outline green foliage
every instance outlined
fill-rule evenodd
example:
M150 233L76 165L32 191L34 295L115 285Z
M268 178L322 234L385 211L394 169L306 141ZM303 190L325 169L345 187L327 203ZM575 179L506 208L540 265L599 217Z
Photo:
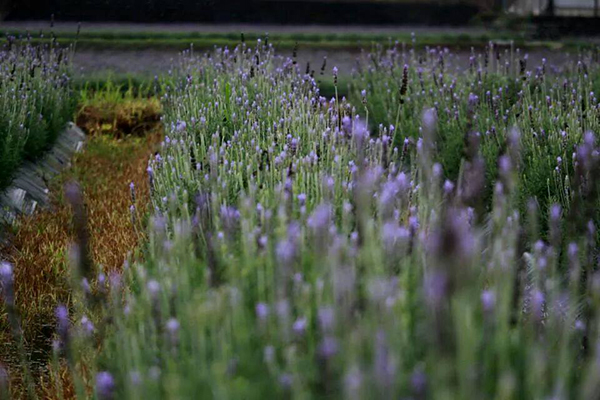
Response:
M564 160L565 176L573 182L566 192L584 216L598 204L598 184L593 178L600 170L600 159L593 134L580 143L583 127L575 124L565 140L555 124L582 122L569 111L542 106L538 89L561 104L572 99L572 90L549 87L543 74L526 77L526 84L511 85L515 78L498 70L441 79L438 74L420 82L418 68L438 65L431 52L412 56L406 90L399 90L404 71L385 61L361 75L368 94L356 108L340 99L334 82L334 100L321 97L314 79L302 73L292 61L276 58L271 47L261 44L254 50L244 46L200 57L188 53L167 81L163 103L166 137L159 154L149 164L153 210L144 258L127 266L122 278L100 279L94 289L106 307L93 334L76 324L63 342L69 361L76 382L83 382L80 364L102 340L100 354L84 368L95 377L95 395L99 398L510 398L587 397L597 390L600 297L597 293L596 234L587 220L554 210L547 243L540 241L535 209L525 221L518 211L523 198L539 191L553 171L556 154L572 150L580 154L576 161ZM465 146L465 132L490 130L494 124L497 133L481 136L480 145ZM85 314L90 292L76 287L77 321ZM365 107L365 117L388 123L368 133L366 121L356 116L358 107ZM587 91L587 78L574 71L567 85L579 85ZM481 213L470 204L488 195L490 206ZM585 113L585 123L597 129L597 115ZM453 185L444 184L444 173L456 179ZM486 175L488 188L474 185ZM502 86L507 97L494 97ZM478 159L492 170L478 169ZM521 135L509 131L516 124Z
M568 210L569 198L564 187L564 179L573 173L573 150L580 143L586 131L598 131L600 119L595 101L600 73L595 66L596 52L584 53L579 64L568 62L557 70L549 65L527 66L527 57L512 49L504 50L492 47L468 60L459 60L452 54L438 48L417 55L415 50L396 46L388 49L381 48L364 58L353 85L352 96L359 107L362 96L360 92L365 89L368 93L364 107L372 125L395 125L394 145L401 148L406 138L417 140L421 135L420 109L435 107L438 115L436 159L442 164L445 177L456 182L460 177L462 159L465 154L468 134L473 133L477 135L486 169L486 205L491 207L492 187L498 176L497 167L498 156L506 150L508 134L514 129L520 132L519 203L522 212L530 198L536 198L542 210L546 211L552 201L558 201ZM405 67L407 72L406 96L400 98Z
M96 398L257 398L593 398L598 391L600 309L597 234L600 192L600 151L592 130L598 130L597 72L585 55L580 63L560 71L523 68L518 53L474 55L470 68L455 69L454 57L442 50L392 49L367 56L353 86L355 106L340 96L340 81L334 68L332 98L321 97L317 81L289 59L276 57L272 45L261 42L254 48L243 45L200 56L188 51L161 85L165 139L148 166L153 210L143 257L125 265L123 273L79 281L89 269L83 258L88 236L83 231L73 252L74 275L72 322L66 309L59 308L55 360L65 360L79 398L92 392ZM94 95L82 91L82 100L90 105L122 99L122 88L109 84ZM74 207L77 226L86 227L81 193L72 185L66 193ZM2 265L2 287L11 287L10 266ZM546 233L538 227L549 213ZM537 198L537 208L528 204L531 197Z
M69 85L70 61L70 51L47 47L35 47L26 42L16 42L12 38L10 42L0 54L0 189L4 188L10 183L13 173L25 159L34 159L42 154L54 141L72 115L74 108L74 104Z
M92 29L84 27L78 34L77 30L55 29L52 36L46 31L44 37L32 37L34 43L49 43L54 34L58 43L66 46L76 44L77 48L90 49L142 49L153 48L186 50L192 45L197 49L212 49L216 46L221 47L228 46L232 48L241 42L240 31L222 32L162 30L153 31L114 29ZM411 43L411 32L401 31L396 32L392 29L388 32L318 32L271 32L268 40L280 49L292 49L298 45L302 48L323 49L357 49L366 48L374 44L384 45L396 42ZM580 49L594 47L588 40L572 39L560 41L532 41L530 35L502 30L497 30L492 33L456 33L420 32L416 47L445 45L460 48L468 48L472 47L483 48L492 40L507 43L512 41L517 46L525 48L533 47L540 49ZM264 32L249 31L244 33L244 38L249 43L264 37ZM15 29L0 33L0 38L7 35L18 37L28 35L25 30Z

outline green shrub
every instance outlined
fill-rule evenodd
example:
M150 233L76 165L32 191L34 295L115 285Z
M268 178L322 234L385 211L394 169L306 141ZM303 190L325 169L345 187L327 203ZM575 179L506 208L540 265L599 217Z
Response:
M3 51L0 52L0 191L9 184L16 169L27 159L32 160L38 157L50 147L73 114L74 105L69 84L71 50L58 49L47 45L38 47L11 38Z
M493 185L497 178L497 158L507 148L507 136L514 128L520 132L520 144L521 162L519 166L519 208L524 211L529 200L535 197L544 213L552 202L559 201L565 209L569 207L569 193L565 190L564 181L573 175L573 150L580 143L586 131L598 132L600 117L597 98L600 75L593 53L583 54L577 60L559 67L543 64L534 66L527 65L527 56L512 49L506 50L489 47L484 53L460 58L444 49L428 49L423 53L397 46L387 49L380 48L364 58L353 83L353 97L358 107L364 107L372 126L382 125L395 125L394 145L401 148L406 138L417 140L421 135L420 109L434 107L438 115L436 159L442 164L445 177L456 182L460 177L462 160L465 155L468 135L477 134L485 161L486 179L485 202L487 209L491 207ZM361 90L366 90L366 99L362 100Z
M403 76L381 62L377 79L372 74L365 104L371 121L378 112L397 128L383 126L371 131L347 101L321 98L314 80L290 61L274 58L271 47L260 44L255 50L243 46L202 57L187 54L167 83L163 104L166 135L162 148L149 164L154 209L143 259L126 266L123 276L99 277L91 290L85 285L76 286L75 324L70 324L67 309L59 308L56 357L65 356L81 397L85 397L85 381L94 384L96 398L487 398L582 398L597 393L599 307L596 232L588 214L598 203L600 158L593 134L572 149L577 154L568 194L582 221L553 206L548 242L540 240L534 208L525 222L518 212L522 197L541 188L529 180L544 181L555 152L565 151L552 125L543 117L551 108L533 114L533 122L516 118L478 144L463 145L469 117L474 130L491 125L496 110L514 104L511 80L499 73L474 87L456 82L456 97L426 95L437 86L432 77L423 96L416 96L420 83L409 83L399 118L396 114L399 99L384 89ZM471 203L486 196L485 179L493 187L488 212L479 220ZM486 105L483 91L509 85L507 97ZM538 84L525 85L520 110L535 102ZM572 123L575 118L565 109L555 115ZM480 168L482 159L487 166L500 164L498 173ZM581 131L575 130L567 145L579 143ZM547 129L548 137L534 137L532 130ZM105 306L98 315L89 313L98 302ZM467 101L470 93L480 93L480 101ZM508 129L516 122L521 129L520 136ZM455 174L456 182L444 182L444 175ZM414 139L405 150L404 137ZM592 112L585 117L597 124ZM567 89L559 94L570 99Z

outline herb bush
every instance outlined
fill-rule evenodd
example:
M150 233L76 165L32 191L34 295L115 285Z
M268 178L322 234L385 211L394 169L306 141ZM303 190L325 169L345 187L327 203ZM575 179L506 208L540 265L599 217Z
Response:
M162 148L148 166L153 206L144 256L107 277L90 268L85 229L75 250L75 307L57 309L56 362L68 365L80 398L92 393L97 398L531 398L593 398L598 391L600 283L594 214L597 210L600 157L593 129L592 101L585 85L585 127L578 107L543 109L560 120L555 124L532 112L532 120L505 122L487 139L471 135L464 116L455 121L453 112L470 115L473 122L495 118L495 110L463 82L447 109L413 93L420 81L410 83L398 118L396 100L385 103L385 93L367 85L364 118L345 98L322 99L312 76L303 74L293 60L275 57L271 46L260 42L255 49L243 45L201 57L188 52L166 82L163 103L166 134ZM562 150L568 157L568 207L553 203L547 210L530 201L524 214L519 208L533 178ZM66 191L74 206L77 226L82 227L82 198L74 186ZM378 111L394 120L372 131L368 127ZM510 84L508 76L486 79L490 91ZM4 288L11 288L11 267L4 263L1 273ZM555 131L565 121L574 126L565 139ZM537 221L548 219L548 231L543 239ZM534 97L524 91L520 96L527 110ZM389 71L370 81L373 86L393 73ZM496 99L493 107L500 108L508 100ZM489 195L487 209L480 204ZM587 83L582 74L576 82Z
M16 169L26 160L34 160L51 146L68 121L73 117L74 105L69 84L71 51L67 49L60 49L50 45L40 46L30 45L27 40L20 41L9 37L6 46L0 53L0 190L9 185Z

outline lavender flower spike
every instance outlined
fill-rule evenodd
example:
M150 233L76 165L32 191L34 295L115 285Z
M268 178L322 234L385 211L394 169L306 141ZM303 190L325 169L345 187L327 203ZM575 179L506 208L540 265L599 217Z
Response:
M110 400L114 399L115 391L115 382L113 376L109 372L103 371L96 374L96 392L100 400Z

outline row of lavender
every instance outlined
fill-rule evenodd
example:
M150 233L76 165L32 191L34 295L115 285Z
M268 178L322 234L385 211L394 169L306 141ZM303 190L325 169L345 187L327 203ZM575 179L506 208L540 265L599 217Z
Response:
M586 129L597 127L597 100L589 93L595 78L580 66L568 76L530 72L521 60L520 69L474 58L472 72L439 72L448 54L393 51L382 57L375 54L363 67L357 109L344 99L322 99L312 76L302 74L294 61L276 58L270 45L259 43L255 49L243 45L201 58L188 53L168 83L164 97L166 137L161 151L148 166L154 208L144 260L127 266L123 276L100 277L94 290L81 284L75 325L70 324L65 310L60 308L57 353L66 357L82 397L91 367L97 398L391 398L400 396L411 398L592 398L598 389L600 278L596 270L599 155L595 136ZM96 308L99 302L107 308L103 318L90 321L85 305ZM547 172L556 176L535 187L534 178ZM523 196L538 196L521 212ZM101 353L89 350L101 340ZM489 123L489 134L476 134ZM76 373L83 359L86 373ZM84 261L81 274L90 275ZM382 124L372 131L373 119Z
M434 108L439 119L439 128L435 143L436 158L442 166L445 177L455 182L466 178L465 161L475 161L475 167L481 169L476 175L486 179L472 182L474 192L478 194L478 200L469 204L477 209L489 209L495 183L502 167L497 160L506 151L507 139L511 130L516 129L521 133L517 188L519 210L524 212L529 201L534 198L544 213L554 202L570 210L573 193L571 189L577 161L576 150L586 132L600 132L600 105L597 98L600 92L599 49L568 57L564 63L554 65L542 59L540 65L530 65L528 53L512 48L501 48L492 44L483 52L472 51L470 57L453 54L446 49L427 48L422 54L399 44L387 49L379 49L364 57L354 83L354 97L364 97L364 111L375 123L395 126L394 145L400 148L406 144L414 144L422 136L420 114L423 109ZM600 214L595 213L594 218L599 221Z
M36 159L50 146L72 117L74 106L69 85L70 63L71 50L53 47L39 47L31 46L28 41L9 38L6 45L0 52L0 191L9 185L16 169L27 159Z

